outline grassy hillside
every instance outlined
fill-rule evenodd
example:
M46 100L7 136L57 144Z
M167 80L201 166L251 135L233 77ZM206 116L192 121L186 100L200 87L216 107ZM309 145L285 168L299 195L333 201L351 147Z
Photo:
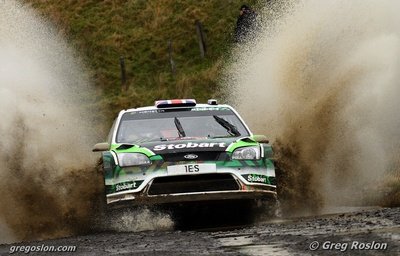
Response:
M178 98L193 97L201 101L216 96L218 87L217 80L223 64L222 60L229 50L232 43L232 34L242 1L236 0L175 0L129 0L106 0L102 1L88 0L24 0L56 25L87 63L96 86L101 89L100 102L106 107L107 115L112 116L122 108L134 107L146 104L153 104L155 99L166 98ZM207 53L206 58L201 58L195 25L196 19L202 22L206 35ZM119 63L120 56L125 56L128 91L121 91L121 73ZM168 51L168 40L172 41L173 59L176 65L176 74L172 75ZM256 7L256 1L245 2Z

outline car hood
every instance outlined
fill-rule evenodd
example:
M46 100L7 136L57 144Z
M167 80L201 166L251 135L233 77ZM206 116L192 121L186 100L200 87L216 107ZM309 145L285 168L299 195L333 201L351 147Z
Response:
M260 144L250 137L245 137L237 138L239 137L217 138L186 138L164 141L149 141L132 144L128 143L111 144L111 150L117 153L142 153L148 156L155 155L159 155L179 153L194 152L232 152L236 149L242 147L259 145Z

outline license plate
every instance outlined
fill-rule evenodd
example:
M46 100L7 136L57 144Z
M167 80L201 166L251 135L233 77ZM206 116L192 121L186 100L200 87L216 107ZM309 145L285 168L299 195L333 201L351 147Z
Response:
M215 173L216 171L216 165L214 164L187 164L183 165L179 165L169 166L167 167L167 171L169 175L197 174L208 173Z

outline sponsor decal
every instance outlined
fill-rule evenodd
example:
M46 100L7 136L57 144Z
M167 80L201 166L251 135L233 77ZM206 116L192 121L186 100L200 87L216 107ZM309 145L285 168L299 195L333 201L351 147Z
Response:
M192 148L213 148L217 147L224 148L226 147L226 143L223 142L219 143L198 143L188 142L190 143L172 144L166 144L158 145L154 146L153 150L156 151L160 151L168 149L169 150L177 149Z
M121 191L135 189L140 186L140 184L144 181L135 181L131 182L121 183L115 185L115 192L119 192Z
M268 177L264 175L251 174L243 176L247 179L247 181L254 183L260 183L269 184L268 179Z
M147 114L154 113L165 112L162 110L158 110L159 109L155 110L145 110L133 112L130 113L133 114L138 113L141 114Z
M194 108L190 111L212 111L227 110L229 111L230 109L226 107L198 107Z

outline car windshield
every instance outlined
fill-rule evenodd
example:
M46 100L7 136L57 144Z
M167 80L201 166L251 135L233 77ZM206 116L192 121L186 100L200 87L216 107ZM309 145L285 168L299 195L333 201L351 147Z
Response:
M166 140L198 138L235 137L244 136L249 136L249 133L241 121L231 109L226 107L204 107L202 108L188 108L171 110L163 109L129 112L125 113L122 117L118 129L116 139L116 143L135 143L149 141Z

